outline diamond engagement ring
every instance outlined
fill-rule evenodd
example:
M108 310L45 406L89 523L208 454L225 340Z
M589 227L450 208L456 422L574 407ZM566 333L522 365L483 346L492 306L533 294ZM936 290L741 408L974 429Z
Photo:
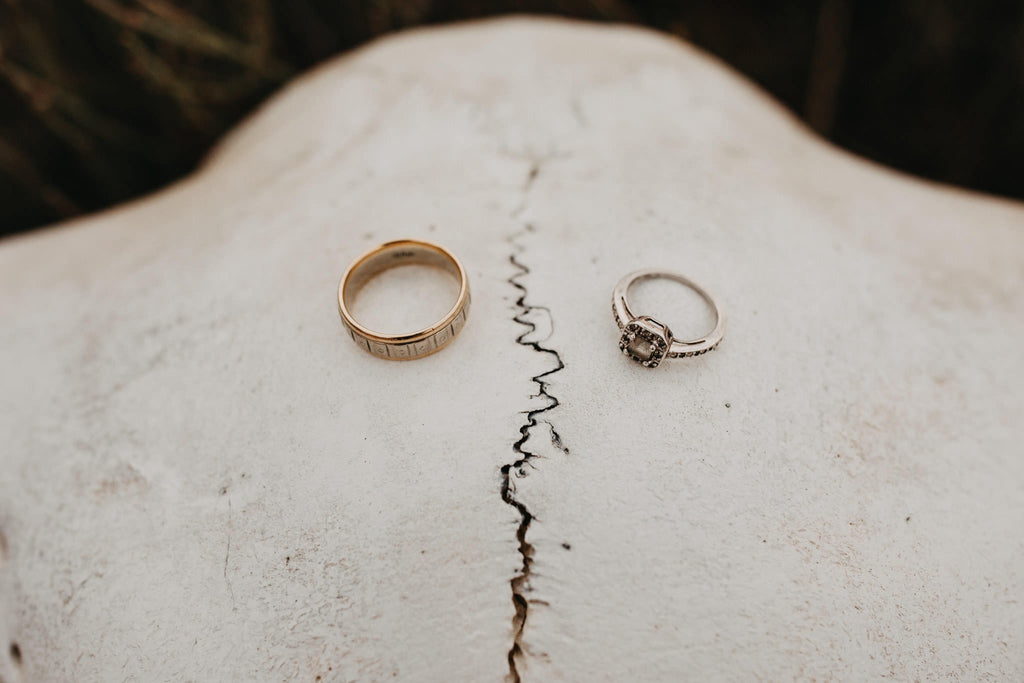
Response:
M338 307L343 322L353 340L363 349L380 358L392 360L408 360L420 358L438 351L452 341L465 325L470 303L469 285L466 272L459 260L447 250L435 244L413 240L399 240L386 243L369 251L350 265L342 277L338 290ZM459 282L459 295L444 317L426 328L406 334L382 334L360 324L351 314L351 306L360 289L369 281L384 270L410 264L426 265L440 268Z
M723 338L725 327L725 317L717 303L709 293L688 278L673 273L650 269L633 272L620 279L613 292L613 314L622 333L619 343L620 350L628 357L646 367L656 367L666 358L677 358L701 355L716 348ZM667 325L651 317L634 315L627 300L628 291L635 283L651 279L668 279L679 283L695 291L709 304L715 314L715 325L713 330L701 338L687 341L674 338Z

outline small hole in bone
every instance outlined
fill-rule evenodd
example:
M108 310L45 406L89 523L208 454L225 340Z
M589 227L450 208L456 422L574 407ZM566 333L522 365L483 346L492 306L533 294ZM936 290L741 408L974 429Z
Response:
M15 642L11 642L9 648L9 654L11 659L16 666L20 667L22 663L22 654L19 645Z
M359 323L373 331L388 334L411 333L428 327L442 318L447 313L458 298L459 286L455 278L441 269L422 265L407 265L389 269L378 274L368 281L352 303L352 314Z

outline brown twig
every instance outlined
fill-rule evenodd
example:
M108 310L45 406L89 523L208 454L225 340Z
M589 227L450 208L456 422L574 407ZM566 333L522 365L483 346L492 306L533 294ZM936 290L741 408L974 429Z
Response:
M193 16L160 0L136 0L142 9L130 8L114 0L82 0L124 27L203 55L222 58L247 67L274 81L284 81L291 73L291 69L283 63L268 56L252 46L233 37L226 35Z
M81 136L76 136L80 141L73 144L85 152L91 150L91 141L85 145L85 140L94 136L125 145L139 144L145 142L120 123L98 112L85 101L60 84L37 76L22 66L5 59L0 62L0 72L29 102L32 107L42 116L57 112L67 115L81 132Z
M131 61L131 65L146 81L157 89L168 94L188 121L196 128L208 129L210 121L210 112L204 105L204 101L191 83L179 77L175 70L162 58L151 50L142 38L134 31L126 30L121 33L120 40Z
M813 129L826 136L831 135L834 126L846 58L850 18L850 10L845 0L823 0L819 13L806 96L805 115L808 123Z

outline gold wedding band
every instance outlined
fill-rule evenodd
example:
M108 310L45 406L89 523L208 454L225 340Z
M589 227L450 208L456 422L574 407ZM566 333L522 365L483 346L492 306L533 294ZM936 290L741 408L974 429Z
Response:
M339 285L338 296L339 313L355 343L377 357L393 360L409 360L423 357L439 350L452 341L466 323L470 301L468 278L462 265L454 255L440 246L416 240L399 240L386 243L369 251L351 264L344 274ZM355 320L350 310L354 298L367 282L383 271L395 267L413 264L427 265L440 268L458 280L460 287L457 299L446 315L431 326L409 334L393 335L382 334L366 328Z

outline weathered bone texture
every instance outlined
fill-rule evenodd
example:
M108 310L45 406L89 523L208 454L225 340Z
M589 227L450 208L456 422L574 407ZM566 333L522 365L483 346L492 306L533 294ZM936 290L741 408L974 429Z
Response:
M0 528L6 540L0 579L0 673L5 681L228 680L582 681L1023 679L1024 673L1024 207L900 176L825 145L751 85L685 44L639 29L516 19L410 32L374 44L298 80L229 137L201 172L159 194L106 213L0 244L0 435ZM474 304L467 328L447 350L423 360L394 364L369 357L343 332L335 307L336 282L348 261L375 243L404 235L438 241L462 257L471 276ZM715 293L731 317L724 343L715 352L648 371L619 354L609 295L619 276L640 267L666 267L689 275ZM700 319L667 321L678 336L699 332Z

